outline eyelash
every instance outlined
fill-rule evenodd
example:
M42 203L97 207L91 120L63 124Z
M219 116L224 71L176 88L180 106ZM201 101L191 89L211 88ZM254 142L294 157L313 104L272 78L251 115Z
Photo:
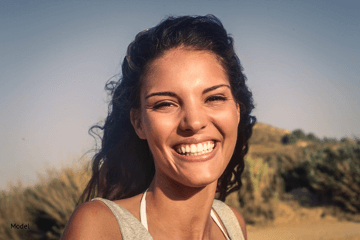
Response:
M227 98L222 96L210 96L207 100L211 99L216 100L224 101L228 99Z
M158 104L154 106L153 105L153 109L155 109L155 110L163 107L167 107L174 104L170 103L171 102L163 102Z
M156 109L154 110L164 107L168 107L175 104L171 103L172 102L163 102L158 104L152 107L154 108L152 109ZM207 98L207 101L211 99L213 99L210 101L215 101L219 100L222 101L226 101L227 99L226 97L218 96L209 96L211 97Z

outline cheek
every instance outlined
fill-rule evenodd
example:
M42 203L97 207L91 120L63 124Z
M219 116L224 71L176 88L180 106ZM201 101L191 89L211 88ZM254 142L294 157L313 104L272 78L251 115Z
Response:
M163 143L167 138L171 132L174 127L174 121L171 121L171 119L167 117L162 117L158 115L154 116L150 115L146 115L144 119L144 127L148 142L157 145Z
M229 108L231 109L227 109L217 114L216 113L216 118L219 125L224 133L225 134L228 136L237 136L238 120L238 115L236 111L236 108Z

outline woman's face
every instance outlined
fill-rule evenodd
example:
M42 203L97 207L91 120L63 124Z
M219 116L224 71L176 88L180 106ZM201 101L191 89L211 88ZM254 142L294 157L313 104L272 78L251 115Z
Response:
M140 139L146 139L154 158L157 177L161 176L186 186L193 187L203 187L218 180L228 164L233 154L237 138L237 131L240 118L240 106L235 102L231 92L228 78L222 66L213 54L205 51L187 50L179 48L167 51L162 57L157 59L150 65L148 73L144 78L140 96L141 100L140 112L132 109L131 114L132 123Z

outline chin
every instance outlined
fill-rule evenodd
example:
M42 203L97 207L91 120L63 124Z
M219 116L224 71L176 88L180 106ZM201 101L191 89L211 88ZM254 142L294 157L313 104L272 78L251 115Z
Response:
M189 187L198 188L202 188L214 183L214 182L217 183L218 179L221 175L219 177L218 174L194 174L190 176L184 176L183 180L183 184Z

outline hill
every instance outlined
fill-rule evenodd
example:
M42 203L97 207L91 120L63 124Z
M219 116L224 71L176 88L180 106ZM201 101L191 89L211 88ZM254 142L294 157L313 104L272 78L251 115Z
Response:
M278 224L312 220L321 221L334 218L356 221L360 221L360 144L355 141L321 141L313 136L306 135L300 130L292 131L276 128L266 124L258 123L253 127L253 134L249 142L249 152L245 159L245 169L241 177L243 185L240 190L232 193L226 199L226 203L238 209L243 214L247 225L257 227L266 224ZM59 239L66 224L91 174L85 164L84 167L79 169L72 168L55 171L49 171L48 175L34 187L22 188L14 188L10 191L0 193L0 239ZM31 231L19 231L10 229L10 223L24 223L30 223ZM286 134L292 140L284 143L283 138ZM323 205L324 201L318 198L319 193L327 201L327 205Z
M262 123L257 123L253 128L253 132L249 142L250 145L255 144L263 144L276 143L280 143L283 136L291 133L291 131L274 127L270 125Z

